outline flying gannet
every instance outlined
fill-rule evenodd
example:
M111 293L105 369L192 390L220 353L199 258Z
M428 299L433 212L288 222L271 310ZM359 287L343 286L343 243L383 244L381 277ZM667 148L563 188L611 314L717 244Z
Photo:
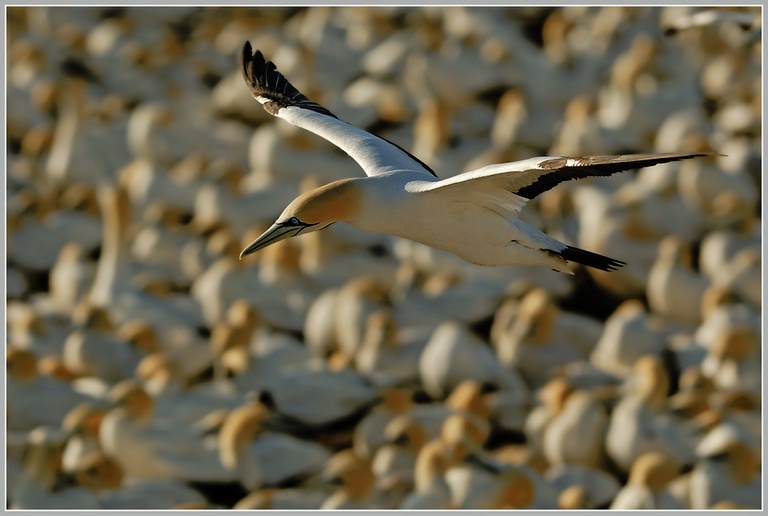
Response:
M253 52L250 42L245 42L242 55L243 75L253 97L260 102L267 112L326 139L346 152L362 167L367 177L338 180L302 194L290 203L272 226L243 250L240 257L256 252L280 240L323 229L336 222L346 222L360 229L396 235L451 252L468 261L480 265L543 265L557 271L573 274L566 262L574 262L605 271L617 270L624 262L574 247L558 241L517 218L527 201L567 180L596 176L608 176L617 172L706 155L702 153L676 154L642 154L617 156L561 157L539 157L508 163L491 165L441 180L427 165L394 143L340 120L327 109L310 100L293 86L260 51Z

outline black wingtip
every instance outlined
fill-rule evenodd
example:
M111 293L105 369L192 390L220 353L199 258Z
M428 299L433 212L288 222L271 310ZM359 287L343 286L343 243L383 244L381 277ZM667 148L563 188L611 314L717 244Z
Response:
M594 253L575 247L568 246L557 254L567 261L578 263L586 266L605 271L613 271L627 264L625 262Z
M247 83L250 83L249 72L249 66L251 62L252 58L252 48L250 42L246 41L243 47L241 60L243 76Z
M665 163L701 157L713 156L713 153L698 152L694 153L667 153L568 157L552 157L540 162L537 167L548 172L538 176L535 180L512 193L530 200L565 181L600 176L605 177L624 171L643 168Z
M250 41L246 41L243 47L242 56L243 76L247 84L252 87L257 85L256 75L254 74L254 70L258 69L264 66L265 62L262 54L258 49L254 54Z
M261 101L265 110L275 116L280 108L294 106L313 111L330 117L337 118L334 114L318 104L311 101L294 87L277 69L276 65L271 61L267 61L261 51L253 49L249 41L246 41L243 46L242 57L242 71L244 79L253 97Z

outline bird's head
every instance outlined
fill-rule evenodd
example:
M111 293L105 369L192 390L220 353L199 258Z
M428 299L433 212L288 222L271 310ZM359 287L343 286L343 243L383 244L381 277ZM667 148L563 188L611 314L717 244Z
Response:
M343 179L320 187L302 194L289 204L274 224L241 252L240 257L254 253L272 244L291 237L324 229L334 222L352 220L358 212L361 202L359 188L354 179Z

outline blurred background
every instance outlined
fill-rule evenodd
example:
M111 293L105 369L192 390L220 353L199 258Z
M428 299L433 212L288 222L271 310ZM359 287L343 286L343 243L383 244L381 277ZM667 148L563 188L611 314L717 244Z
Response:
M388 7L234 8L188 7L7 7L6 297L6 493L10 508L697 508L760 507L762 81L760 8L557 7ZM482 268L416 243L337 224L321 232L283 241L241 261L238 252L269 226L296 194L337 179L363 175L356 163L330 143L268 115L251 96L241 76L240 53L247 39L301 91L342 119L398 143L445 177L490 164L538 156L708 151L712 156L601 178L567 182L529 202L522 218L560 240L628 263L611 273L576 267L574 277L531 266Z

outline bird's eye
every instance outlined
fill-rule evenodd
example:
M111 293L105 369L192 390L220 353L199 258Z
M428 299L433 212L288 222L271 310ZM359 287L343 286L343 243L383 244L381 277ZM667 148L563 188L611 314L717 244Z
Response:
M296 226L300 224L300 220L296 217L291 217L288 222L291 225Z

